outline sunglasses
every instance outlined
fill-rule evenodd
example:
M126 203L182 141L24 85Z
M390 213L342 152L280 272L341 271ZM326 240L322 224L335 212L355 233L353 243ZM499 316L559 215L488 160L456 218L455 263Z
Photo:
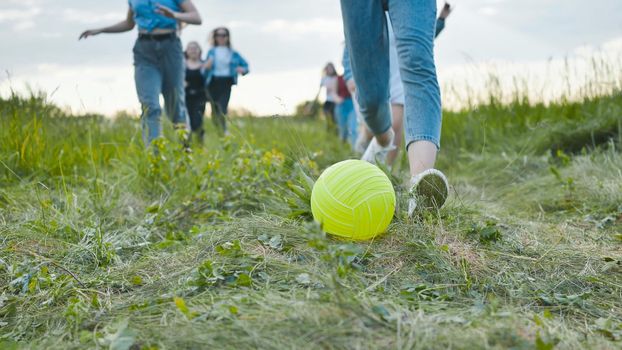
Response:
M224 33L216 33L215 36L218 37L228 37L228 34Z

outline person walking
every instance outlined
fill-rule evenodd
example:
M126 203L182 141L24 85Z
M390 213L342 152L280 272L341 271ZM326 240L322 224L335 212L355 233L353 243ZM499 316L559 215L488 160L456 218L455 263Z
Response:
M355 0L341 0L341 5L344 28L361 115L374 135L362 159L374 162L384 162L386 156L394 147L395 133L392 129L391 110L389 95L390 61L386 11L390 16L395 37L404 94L405 139L411 175L407 213L410 217L418 210L440 208L445 203L448 193L448 183L445 175L434 167L440 144L441 118L441 100L434 59L433 42L436 25L436 0L405 0L401 1L371 0L363 2Z
M79 40L103 33L120 33L130 31L138 24L138 37L133 49L135 71L134 75L137 94L142 107L141 117L144 141L147 146L155 139L161 136L161 118L162 110L159 100L161 94L164 98L166 114L177 127L189 131L189 125L185 101L184 76L184 56L181 42L177 33L182 23L200 25L202 21L200 14L191 0L129 0L129 8L125 19L117 24L97 29L86 30L80 35Z
M232 87L238 83L238 75L245 75L249 73L249 66L247 62L237 51L232 48L230 30L225 27L218 27L212 31L210 38L212 48L208 51L205 64L207 75L206 82L212 109L212 121L221 132L227 135L226 115L228 114L228 105L230 100Z
M322 88L324 88L326 93L325 100L322 110L327 123L327 130L331 131L335 129L335 125L337 125L337 121L335 113L335 107L340 102L340 98L337 93L338 81L338 75L333 63L329 62L325 66L323 70L323 75L320 84L320 89L317 94L316 99L318 98Z
M389 15L386 12L387 20L387 26L389 39L390 69L389 91L390 89L389 99L391 104L392 122L392 128L395 134L394 143L394 149L388 152L386 159L386 165L392 167L398 156L403 139L403 121L405 97L399 66L397 49L395 37ZM364 123L360 123L360 132L354 147L357 152L363 154L373 137L371 131L366 127ZM447 3L445 3L436 22L435 39L444 30L446 21L452 10L451 6ZM355 84L352 78L351 65L347 54L347 50L344 50L344 75L351 90L355 91Z
M203 122L207 98L205 83L205 74L206 64L201 60L202 54L199 42L193 41L188 43L185 53L186 60L185 85L186 105L190 121L191 131L197 136L200 143L203 143L204 133Z

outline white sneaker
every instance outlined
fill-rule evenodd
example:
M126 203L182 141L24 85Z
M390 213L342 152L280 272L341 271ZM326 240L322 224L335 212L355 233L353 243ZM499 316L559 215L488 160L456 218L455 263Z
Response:
M388 153L396 148L394 144L394 140L395 134L391 129L391 136L390 141L388 146L381 146L378 142L376 137L373 138L362 157L361 160L366 161L373 164L379 163L383 164L386 163L386 157Z
M436 169L429 169L411 178L411 187L409 193L411 197L408 204L408 216L412 217L416 210L428 210L441 209L447 198L449 189L448 186L448 182L444 174L440 171Z

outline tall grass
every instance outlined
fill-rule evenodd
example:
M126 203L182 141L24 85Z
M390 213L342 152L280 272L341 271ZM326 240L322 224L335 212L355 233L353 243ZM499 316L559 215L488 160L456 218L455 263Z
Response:
M508 104L492 101L475 109L445 113L440 167L450 175L453 193L445 209L410 221L399 211L386 234L370 242L351 243L328 238L309 217L310 182L328 165L353 155L320 121L294 118L234 118L231 137L220 138L209 128L206 144L185 153L166 123L166 138L157 142L158 153L143 147L138 119L70 115L46 103L44 96L13 96L0 102L0 348L234 348L540 348L617 348L622 337L622 258L620 254L622 219L622 158L620 153L620 96L615 95L536 105L520 99ZM395 184L401 204L407 196L400 183Z

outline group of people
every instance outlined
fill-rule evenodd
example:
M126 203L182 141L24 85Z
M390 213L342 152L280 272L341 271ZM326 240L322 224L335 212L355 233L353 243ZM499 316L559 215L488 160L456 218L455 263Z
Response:
M227 134L226 118L232 86L237 84L239 75L249 74L248 62L232 47L230 31L224 27L215 28L209 37L211 48L204 57L199 43L195 41L188 43L184 52L178 35L186 24L200 25L202 21L200 14L191 0L129 0L129 7L126 18L117 24L97 29L87 30L80 35L80 39L103 33L118 33L130 31L138 24L138 38L133 48L136 90L142 109L143 136L146 144L161 136L161 118L162 110L159 100L161 94L164 98L164 109L176 128L180 128L197 135L198 141L203 142L204 134L203 122L207 102L211 104L213 122L222 133Z
M203 141L204 133L203 122L206 104L209 100L212 111L212 119L217 129L228 135L226 119L232 86L237 84L239 75L245 75L249 73L249 67L247 61L235 50L231 46L231 35L229 29L225 27L218 27L212 31L210 38L211 48L204 59L202 59L202 51L199 43L195 41L188 42L185 53L186 62L185 81L186 105L192 132L198 136L199 142Z
M325 105L325 110L330 119L340 126L340 135L364 151L361 159L373 163L393 161L404 136L411 177L410 183L408 211L409 216L422 209L440 208L448 196L448 183L445 175L434 167L440 144L441 118L441 100L434 59L434 38L442 29L450 8L446 3L437 21L436 0L340 0L346 42L343 59L345 74L339 78L333 65L327 65L323 82L329 96ZM248 65L240 55L231 48L230 32L225 28L218 28L211 34L212 47L203 60L199 43L189 43L184 56L178 34L183 26L189 24L200 25L202 20L192 0L130 0L126 18L117 24L99 29L85 31L79 38L84 38L101 33L117 33L132 30L137 24L139 33L134 49L135 83L142 110L143 132L147 145L161 135L159 95L163 95L167 114L179 128L192 128L202 136L202 117L207 99L211 100L217 123L226 131L225 116L232 85L236 84L238 75L248 73ZM356 123L354 115L359 115L363 123Z

